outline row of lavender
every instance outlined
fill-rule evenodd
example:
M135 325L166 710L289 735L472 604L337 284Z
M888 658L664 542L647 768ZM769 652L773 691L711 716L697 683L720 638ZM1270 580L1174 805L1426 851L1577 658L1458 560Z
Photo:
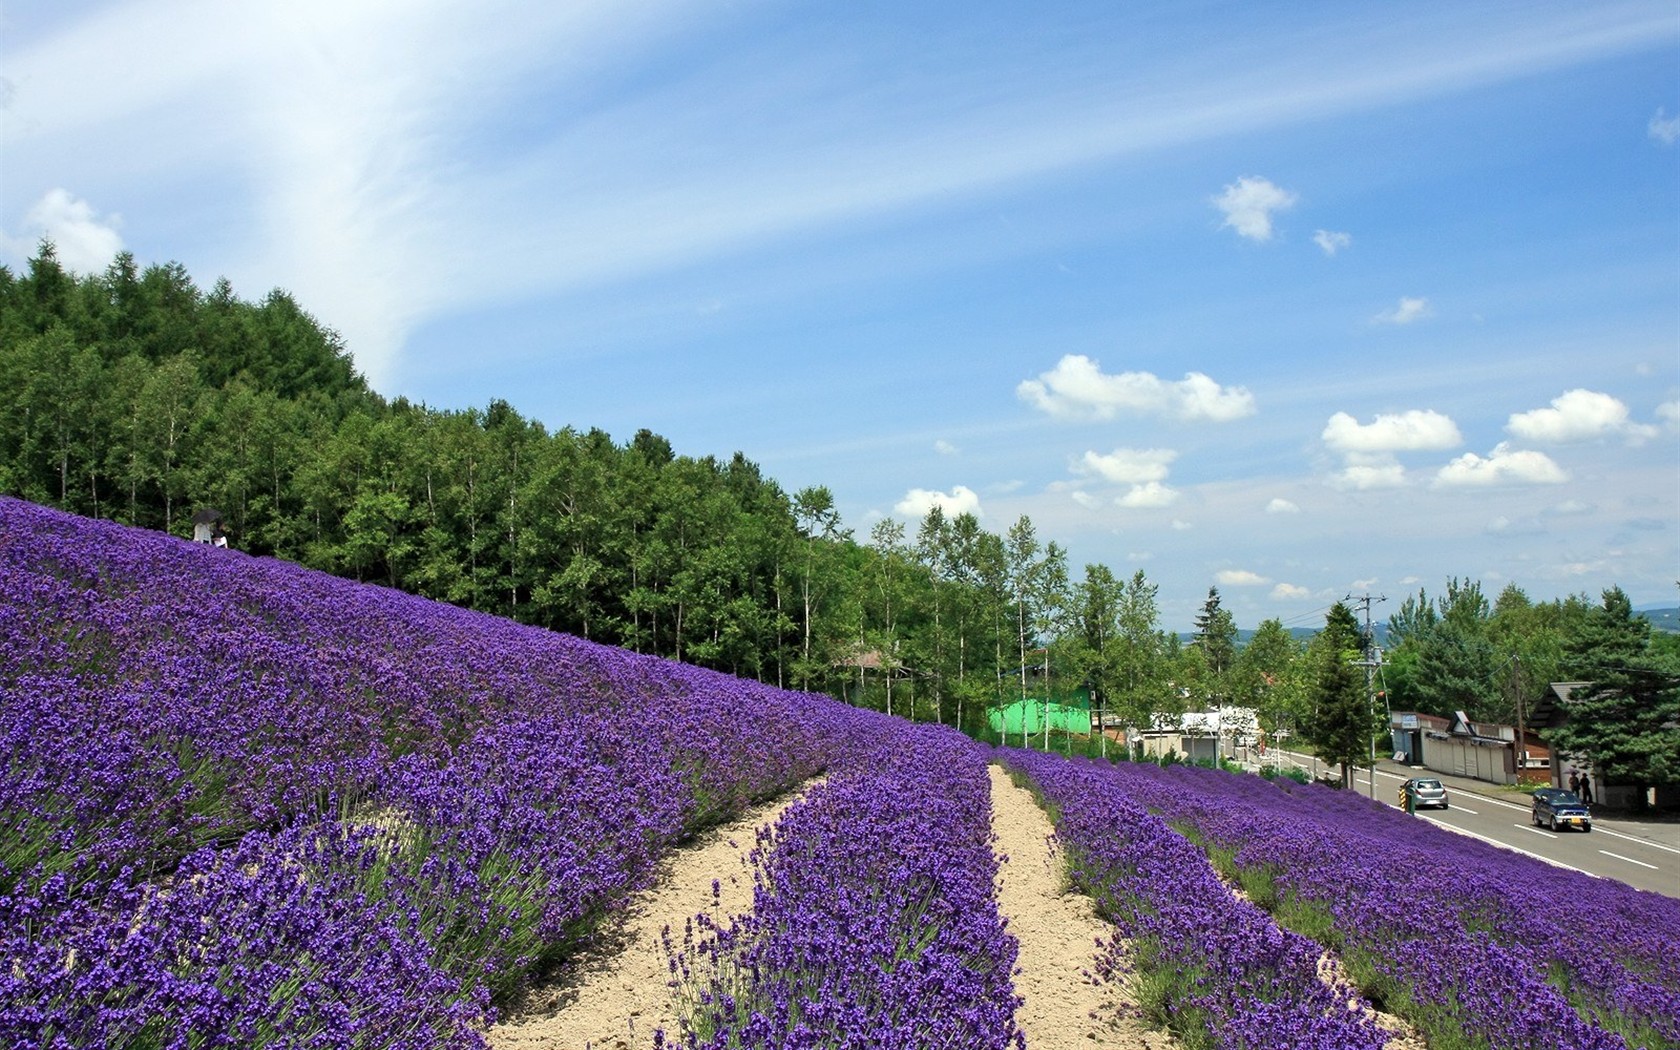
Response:
M1051 811L1073 883L1095 900L1102 914L1116 925L1116 936L1099 951L1095 973L1112 981L1131 975L1147 1017L1176 1031L1184 1046L1244 1050L1284 1046L1306 1050L1351 1050L1382 1047L1387 1039L1357 995L1321 982L1317 967L1323 948L1308 938L1279 928L1263 910L1230 894L1200 849L1147 810L1109 764L1020 750L1000 752L1008 769L1026 779Z
M751 857L755 867L754 910L721 925L705 922L671 951L674 984L687 1012L679 1034L658 1033L655 1046L692 1050L799 1050L803 1048L873 1047L882 1050L1025 1050L1014 1020L1016 998L1010 981L1017 944L1005 931L992 894L999 870L991 846L986 755L972 743L943 727L875 725L855 744L867 761L836 772L761 834Z
M0 499L0 960L0 1043L12 1046L468 1046L477 1043L498 999L584 942L651 873L658 854L697 827L811 776L856 732L846 708L261 560Z
M1119 765L1103 775L1141 803L1200 839L1255 899L1270 906L1285 924L1309 932L1337 952L1362 989L1414 1024L1434 1047L1680 1048L1680 901L1555 867L1463 838L1351 793L1196 768Z

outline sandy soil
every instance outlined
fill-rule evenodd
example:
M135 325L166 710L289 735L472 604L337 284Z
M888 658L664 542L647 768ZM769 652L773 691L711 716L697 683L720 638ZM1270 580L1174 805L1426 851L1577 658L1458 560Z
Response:
M1095 984L1088 973L1096 954L1096 941L1111 934L1113 928L1097 917L1091 899L1067 889L1060 858L1052 854L1048 840L1053 830L1049 819L1027 790L1016 786L999 766L991 766L992 824L997 840L993 847L1007 858L1000 876L999 906L1020 946L1014 985L1025 1001L1016 1014L1030 1050L1100 1047L1152 1050L1177 1046L1172 1037L1150 1028L1136 1016L1136 1003L1128 998L1124 989L1111 983Z
M494 1050L643 1050L651 1045L656 1028L675 1034L678 1021L672 1006L662 932L669 926L675 942L681 942L685 922L704 912L719 918L751 910L753 877L747 859L759 827L772 823L799 798L797 794L755 809L678 850L664 863L656 888L637 896L620 934L583 959L570 981L534 991L522 1010L487 1033ZM713 881L718 881L718 894L714 898Z

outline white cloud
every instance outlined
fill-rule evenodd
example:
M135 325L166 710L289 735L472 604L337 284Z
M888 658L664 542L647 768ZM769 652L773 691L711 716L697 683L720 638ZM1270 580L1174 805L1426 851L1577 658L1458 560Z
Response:
M1452 418L1432 410L1410 410L1399 414L1378 414L1370 424L1362 425L1350 414L1338 411L1331 417L1321 435L1328 446L1343 453L1412 450L1440 450L1454 447L1462 443L1462 437Z
M914 518L922 518L935 506L939 507L948 518L967 512L982 516L978 495L967 486L958 485L949 493L916 488L912 489L895 506L896 512Z
M1288 209L1296 202L1296 195L1277 186L1264 178L1243 175L1236 183L1227 185L1220 196L1213 198L1213 202L1225 215L1223 226L1231 226L1240 236L1257 241L1268 241L1273 234L1272 213Z
M943 439L935 440L934 447L935 451L942 455L955 455L959 453L960 449L952 443Z
M1187 521L1180 519L1174 519L1171 523L1171 527L1176 531L1188 531L1194 528L1193 524Z
M1665 108L1660 107L1650 120L1647 127L1649 137L1655 141L1668 145L1673 145L1680 137L1680 116L1670 118L1666 116Z
M1550 510L1551 515L1568 516L1582 516L1591 514L1596 512L1596 505L1575 499L1569 499L1553 506Z
M1113 375L1102 373L1099 362L1080 354L1064 355L1053 369L1018 385L1017 396L1030 405L1056 418L1083 420L1107 420L1123 414L1160 415L1187 420L1230 421L1255 413L1254 398L1244 387L1223 387L1203 373L1190 372L1181 381L1169 383L1148 372L1130 372Z
M1097 509L1102 505L1102 501L1089 493L1082 490L1075 490L1070 494L1072 499L1081 506L1093 510Z
M1273 498L1267 505L1265 509L1267 514L1290 514L1299 513L1299 506L1290 500L1279 498Z
M1214 575L1216 583L1226 586L1261 586L1269 582L1269 579L1251 571L1245 570L1221 570Z
M1555 462L1541 452L1511 449L1507 443L1499 443L1485 459L1474 453L1464 453L1438 471L1435 483L1440 486L1484 486L1504 483L1521 484L1557 484L1567 480L1568 476Z
M51 189L24 214L22 233L16 237L0 235L6 256L21 259L34 256L40 238L53 242L59 263L66 269L79 274L96 274L106 269L124 246L116 227L121 224L120 216L99 217L91 205L62 188Z
M1096 476L1117 484L1140 484L1165 481L1169 473L1168 466L1177 456L1176 451L1165 449L1140 450L1119 448L1108 454L1087 451L1082 459L1071 466L1075 473L1090 476Z
M1372 318L1373 323L1400 325L1406 325L1432 315L1432 310L1427 299L1423 297L1401 297L1393 309L1379 313Z
M1275 600L1301 600L1311 596L1311 592L1306 588L1292 584L1280 582L1273 587L1270 593L1270 597Z
M1680 398L1660 404L1656 409L1656 416L1668 427L1672 429L1680 429Z
M1129 508L1159 508L1169 506L1178 499L1179 493L1157 481L1151 481L1146 483L1133 485L1127 493L1115 500L1116 505Z
M1340 487L1365 490L1401 487L1406 484L1405 469L1399 463L1362 463L1350 464L1333 477L1333 483Z
M1626 404L1607 394L1575 388L1551 400L1551 407L1510 415L1506 429L1514 436L1532 441L1552 443L1564 443L1588 440L1619 433L1635 444L1656 435L1656 428L1631 422Z
M1324 252L1328 256L1334 256L1341 250L1351 246L1352 240L1351 235L1345 232L1332 231L1321 229L1315 232L1313 240Z

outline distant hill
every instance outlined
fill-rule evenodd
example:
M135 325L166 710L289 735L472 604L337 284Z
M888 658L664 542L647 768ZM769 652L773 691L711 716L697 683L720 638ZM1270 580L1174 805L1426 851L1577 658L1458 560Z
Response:
M1656 630L1672 633L1680 633L1680 607L1665 607L1641 609L1636 611L1651 623Z

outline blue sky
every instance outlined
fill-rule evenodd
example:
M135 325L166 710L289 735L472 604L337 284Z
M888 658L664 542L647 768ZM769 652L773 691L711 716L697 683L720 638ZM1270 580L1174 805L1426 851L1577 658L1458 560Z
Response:
M282 286L342 336L377 390L455 409L503 397L552 428L655 429L687 455L746 453L790 490L825 483L860 538L881 514L915 520L934 500L1002 532L1022 513L1084 563L1150 575L1171 626L1184 626L1214 584L1240 622L1314 623L1330 600L1366 591L1398 600L1457 575L1547 598L1620 584L1640 603L1680 600L1680 9L1669 3L1128 3L644 3L62 2L8 4L0 20L0 260L16 268L48 234L73 268L101 270L116 250L184 264L204 288L223 275L248 299Z

